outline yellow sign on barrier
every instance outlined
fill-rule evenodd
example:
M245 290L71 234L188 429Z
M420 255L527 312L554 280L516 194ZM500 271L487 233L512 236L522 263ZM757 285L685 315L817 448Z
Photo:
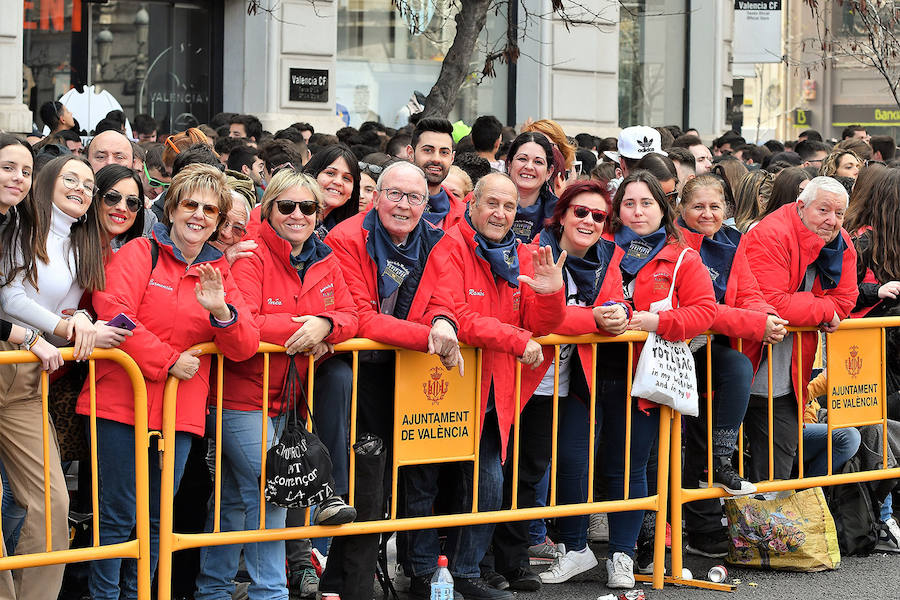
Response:
M863 330L853 330L838 331L828 336L827 344L827 363L829 387L828 396L829 422L834 427L871 422L882 422L884 395L883 385L884 370L883 359L882 333L881 329Z
M465 376L460 376L457 370L449 371L442 366L437 356L404 350L397 350L394 427L394 450L398 463L417 464L474 458L476 440L480 439L476 427L479 415L475 415L476 403L476 352L472 349L463 349L462 354L467 367Z

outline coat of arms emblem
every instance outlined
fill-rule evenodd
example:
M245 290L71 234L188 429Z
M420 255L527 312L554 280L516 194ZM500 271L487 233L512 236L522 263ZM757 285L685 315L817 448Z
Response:
M860 373L862 366L862 357L858 356L859 351L859 347L855 345L850 347L849 352L849 356L845 361L845 366L848 373L854 378Z
M443 370L439 367L435 367L430 370L430 380L423 383L423 392L426 398L431 401L432 405L438 405L445 396L449 388L449 381L443 379Z

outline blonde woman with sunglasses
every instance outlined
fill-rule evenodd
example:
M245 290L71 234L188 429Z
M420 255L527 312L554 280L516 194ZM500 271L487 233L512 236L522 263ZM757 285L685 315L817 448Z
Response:
M111 259L106 271L106 288L93 294L93 304L99 318L107 321L121 314L133 325L132 336L125 338L119 347L133 357L145 376L150 429L161 429L164 385L169 374L181 380L177 396L176 437L174 441L176 491L179 485L193 437L204 434L211 358L198 356L188 348L198 343L214 341L227 358L237 361L249 359L258 348L259 336L248 309L244 306L224 255L210 244L232 203L222 172L209 165L196 164L185 167L174 179L166 197L164 216L167 222L154 225L151 239L137 238L124 245ZM104 545L128 541L135 522L135 477L133 461L121 459L134 453L133 398L127 374L115 365L104 361L97 364L96 375L98 468L100 479L100 543ZM136 598L136 566L133 561L127 564L120 582L121 559L91 562L90 590L92 598ZM155 442L150 446L151 531L158 531L160 462ZM89 394L86 388L78 399L77 413L88 415L90 410ZM156 569L158 538L151 533L151 571Z

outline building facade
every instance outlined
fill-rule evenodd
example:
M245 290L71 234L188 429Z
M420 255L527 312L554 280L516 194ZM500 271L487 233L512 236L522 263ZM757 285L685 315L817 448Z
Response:
M5 14L0 30L0 128L21 133L41 124L36 112L42 103L60 98L68 89L110 92L129 117L145 111L161 122L163 131L177 131L206 120L219 111L253 113L272 131L300 120L326 132L374 119L394 128L405 123L407 103L415 92L428 94L455 33L455 4L447 0L402 0L400 11L388 0L261 0L257 5L245 0L111 0L101 3L83 0L0 0ZM568 24L552 11L550 0L520 0L505 12L490 13L470 62L471 72L463 84L450 118L470 122L479 114L493 114L510 125L520 125L528 118L553 118L569 131L615 136L621 127L637 124L691 126L712 137L730 128L732 85L729 56L732 32L730 3L713 0L588 0L568 9L569 16L590 24ZM494 62L494 77L482 77L485 52L502 42L511 23L518 27L521 58L513 65Z

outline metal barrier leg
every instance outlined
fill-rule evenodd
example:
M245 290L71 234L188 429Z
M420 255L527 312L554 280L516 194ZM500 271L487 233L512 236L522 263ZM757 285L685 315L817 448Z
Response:
M680 413L673 411L671 422L671 449L669 465L671 472L671 488L670 492L672 513L670 518L671 530L671 554L672 578L681 579L683 568L683 532L682 475L682 417Z
M675 469L672 465L671 460L665 460L669 454L676 421L680 424L680 420L672 420L673 411L668 407L660 407L658 451L657 482L657 512L655 525L653 589L662 589L664 584L665 564L665 541L668 491L669 468ZM671 445L673 457L676 452L680 459L680 442L677 446ZM673 529L673 551L674 547L674 527Z

